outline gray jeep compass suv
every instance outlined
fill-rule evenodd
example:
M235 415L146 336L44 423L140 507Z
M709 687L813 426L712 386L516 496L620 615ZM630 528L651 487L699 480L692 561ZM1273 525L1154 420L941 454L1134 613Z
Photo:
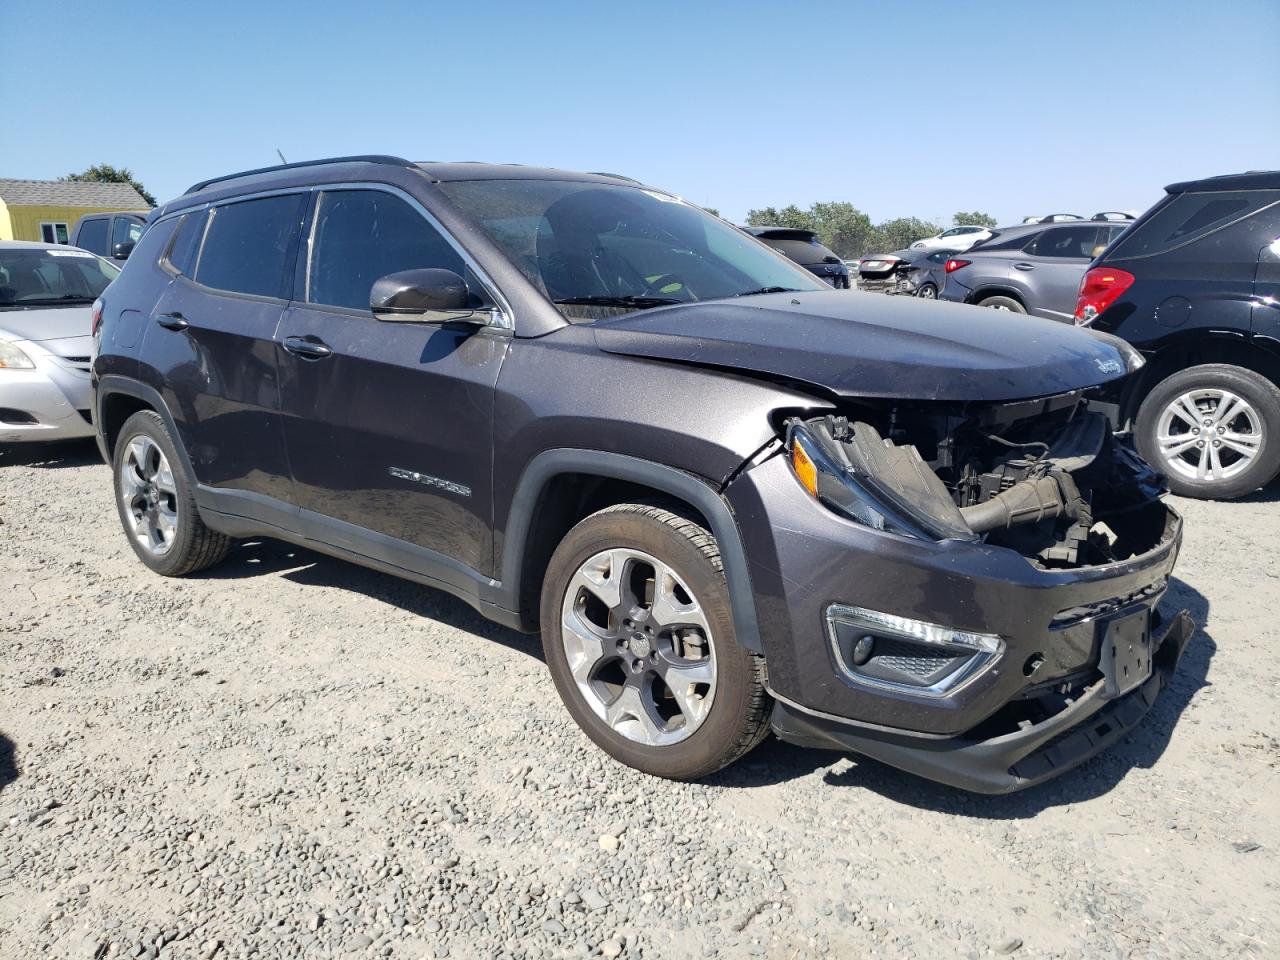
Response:
M1180 519L1162 503L1158 476L1112 438L1105 417L1088 409L1089 392L1141 363L1123 341L1070 327L968 308L836 292L741 231L669 194L617 176L480 164L415 164L389 157L356 157L254 171L203 182L156 210L121 275L95 306L94 417L124 530L140 561L161 575L187 575L220 561L234 537L276 537L455 593L501 624L541 634L548 668L570 714L599 746L623 763L668 778L699 778L741 757L772 730L787 741L852 750L973 791L1007 792L1060 774L1136 726L1167 682L1194 628L1187 616L1158 611L1180 542Z

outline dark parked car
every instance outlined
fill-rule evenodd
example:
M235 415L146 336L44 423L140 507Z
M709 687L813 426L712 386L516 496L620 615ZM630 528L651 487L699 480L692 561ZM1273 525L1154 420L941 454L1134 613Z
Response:
M848 268L840 258L818 241L817 236L812 230L771 227L745 227L747 232L792 260L834 287L844 289L850 288L850 276Z
M953 257L961 252L956 250L913 250L912 255L896 272L898 279L898 292L915 296L925 299L936 299L944 285L946 276L945 265Z
M619 177L481 164L415 164L385 156L277 167L203 182L163 207L98 307L95 420L125 534L141 562L161 575L184 575L221 561L235 537L277 537L456 594L502 625L541 633L547 666L570 714L599 746L620 761L661 777L696 778L734 761L772 731L792 742L853 750L966 789L1001 793L1044 780L1089 757L1137 725L1167 682L1193 629L1187 615L1158 610L1179 547L1181 520L1162 503L1155 473L1112 439L1105 417L1087 409L1089 391L1123 377L1139 358L1124 341L1065 326L966 308L838 293L724 221L663 192Z
M1280 172L1260 172L1175 184L1166 188L1167 195L1099 256L1084 279L1076 312L1076 322L1125 337L1147 357L1147 364L1118 397L1118 421L1133 428L1137 449L1167 475L1171 488L1182 495L1226 499L1248 494L1273 479L1280 468L1280 242Z
M73 229L71 244L106 258L121 261L126 259L144 230L146 214L135 212L117 212L86 215L78 220Z
M1081 280L1092 258L1126 228L1126 223L1082 221L1022 225L998 230L993 237L950 259L945 266L946 282L938 299L969 303L1071 323Z

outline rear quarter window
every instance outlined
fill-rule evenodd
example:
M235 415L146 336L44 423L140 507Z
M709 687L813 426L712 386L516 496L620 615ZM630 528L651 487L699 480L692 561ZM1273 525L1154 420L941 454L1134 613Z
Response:
M76 245L83 249L102 255L106 253L108 226L108 220L104 218L95 218L82 222L76 236Z
M1189 259L1238 260L1255 261L1262 249L1273 240L1280 208L1280 191L1271 190L1184 193L1176 196L1145 221L1129 229L1107 259L1137 259L1174 254Z

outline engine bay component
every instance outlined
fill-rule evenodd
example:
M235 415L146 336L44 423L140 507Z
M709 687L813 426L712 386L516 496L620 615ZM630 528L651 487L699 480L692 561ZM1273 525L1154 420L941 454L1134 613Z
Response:
M1151 548L1164 533L1157 500L1164 491L1157 475L1115 439L1105 415L1089 410L1082 399L1071 395L1040 402L988 406L974 410L896 404L883 410L869 407L853 416L844 413L788 422L788 440L793 466L813 495L835 511L874 527L931 539L981 540L1015 549L1039 565L1068 567L1110 562Z

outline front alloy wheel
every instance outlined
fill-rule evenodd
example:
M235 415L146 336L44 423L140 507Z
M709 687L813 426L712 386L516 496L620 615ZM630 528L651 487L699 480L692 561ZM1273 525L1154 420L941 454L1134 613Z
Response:
M641 550L619 548L596 553L580 566L566 590L561 612L562 638L566 658L582 698L598 718L623 737L641 744L660 746L681 742L703 724L713 703L716 689L716 661L712 630L699 602L684 581L665 563Z
M573 719L596 745L615 759L645 773L680 780L697 779L730 764L758 744L768 732L773 703L765 689L763 659L737 644L729 595L716 539L699 523L669 507L647 503L623 503L604 508L577 523L558 544L545 572L540 609L543 649L556 689Z

